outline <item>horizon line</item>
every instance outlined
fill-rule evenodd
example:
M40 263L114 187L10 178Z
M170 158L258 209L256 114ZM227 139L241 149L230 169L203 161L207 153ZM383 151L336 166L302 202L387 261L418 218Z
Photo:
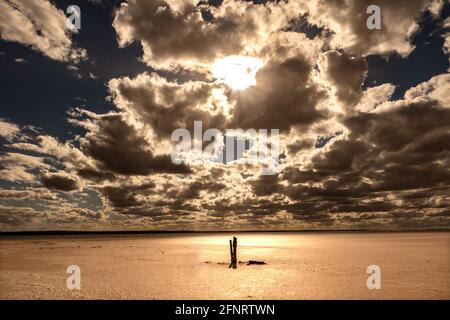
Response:
M430 228L428 229L331 229L333 230L327 229L286 230L210 230L206 231L194 230L106 230L102 231L96 230L89 231L75 230L48 230L16 231L0 231L0 236L29 235L70 235L109 234L165 234L208 233L290 233L313 232L330 232L328 233L336 232L340 233L351 232L384 233L399 232L450 232L450 228Z

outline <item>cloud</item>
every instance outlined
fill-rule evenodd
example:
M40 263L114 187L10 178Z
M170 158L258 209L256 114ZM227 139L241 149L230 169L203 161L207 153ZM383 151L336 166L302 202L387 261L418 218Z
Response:
M77 176L70 175L64 172L58 172L54 173L44 172L41 176L41 180L43 184L46 188L58 190L63 191L72 191L81 189L82 187L81 181L79 180Z
M110 80L109 85L109 89L112 95L115 105L121 109L130 113L149 127L158 138L169 139L172 132L178 128L186 128L191 129L195 121L202 121L205 127L221 128L225 120L225 113L216 106L217 113L211 112L211 96L214 85L203 81L192 81L180 84L176 82L170 82L155 73L151 74L144 73L133 79L127 77L123 78Z
M112 181L116 180L116 176L112 172L102 171L95 168L83 167L79 169L77 169L77 175L85 179L95 182L99 183L106 180L111 181Z
M17 207L13 206L8 206L0 204L0 226L11 226L22 227L28 223L32 224L32 222L38 223L40 217L33 208L29 207L24 207L20 208L20 212L19 213Z
M417 225L439 225L447 223L439 217L445 216L434 212L441 212L444 207L448 206L448 200L444 200L450 181L450 174L448 170L450 151L448 144L450 125L450 112L444 100L428 97L441 97L433 94L449 86L442 75L434 78L411 89L403 100L385 102L386 107L381 110L354 113L342 119L347 131L334 139L322 148L312 151L306 169L300 170L293 165L286 168L277 181L264 187L276 186L276 189L270 189L270 194L279 193L287 196L293 201L300 202L300 212L319 212L335 218L335 224L353 224L368 227L376 225L375 220L386 226L387 220L398 228L402 223L398 220L407 219ZM287 212L294 213L292 209L286 208ZM368 215L372 212L377 214Z
M0 204L0 230L4 231L9 230L48 230L50 226L57 230L85 230L93 228L98 230L104 227L104 217L101 211L96 211L81 207L80 204L73 204L61 198L59 198L49 201L41 198L37 198L33 200L28 199L25 205L14 205Z
M326 80L331 83L332 87L335 89L337 98L348 108L358 102L362 94L362 87L367 71L367 64L363 59L356 57L352 57L342 53L332 50L324 53L320 58L319 63L319 67Z
M448 17L444 20L443 25L443 27L447 32L443 35L444 39L443 50L445 54L449 56L449 62L450 60L450 17ZM449 69L446 71L450 71L450 67Z
M25 200L34 199L43 202L48 201L52 201L57 199L57 195L51 191L45 188L28 187L21 189L0 189L0 200Z
M278 184L278 176L276 175L271 175L269 176L261 176L256 180L252 182L252 188L254 193L258 196L267 196L277 192L280 187Z
M368 30L365 26L367 1L272 2L264 4L225 0L220 6L191 1L135 0L122 4L116 13L114 23L120 46L136 41L143 46L143 61L154 70L134 76L110 79L107 85L114 109L103 114L77 108L70 110L68 122L82 132L66 142L41 132L25 135L24 128L0 119L0 135L8 142L1 157L0 179L10 182L23 182L17 187L0 190L0 224L13 228L43 224L65 228L82 225L102 229L141 228L194 229L274 229L421 228L448 227L450 136L449 74L443 73L408 89L401 99L394 100L395 84L387 83L365 89L363 83L368 69L366 61L368 55L397 53L406 57L413 48L410 38L418 30L420 14L429 9L434 20L440 15L441 7L438 2L413 0L396 2L376 1L382 10L382 30ZM192 167L172 164L170 155L173 145L169 138L175 129L186 128L192 133L194 121L202 121L203 129L280 129L280 162L278 175L262 176L258 167L239 161ZM234 90L216 79L211 72L211 62L228 55L243 55L261 59L262 65L256 72L256 84L244 90ZM11 203L26 204L29 208L11 218ZM76 72L76 65L67 67Z
M450 74L448 73L446 74L442 74L434 77L429 80L407 90L405 94L405 98L410 101L415 102L421 102L434 101L438 103L443 107L450 108Z
M326 113L316 108L319 101L324 97L324 93L315 83L310 80L311 67L306 59L302 55L279 62L269 63L259 71L256 76L257 85L249 88L243 92L238 94L236 98L236 102L233 108L230 124L231 128L279 129L283 131L288 131L292 126L307 127L313 123L326 117Z
M6 41L15 42L28 46L54 60L61 61L72 61L76 62L86 58L87 54L84 49L76 48L73 44L69 34L74 31L68 29L66 25L67 18L64 13L53 5L50 1L42 0L29 1L23 0L10 0L0 2L0 38Z
M173 164L169 155L155 155L148 140L131 124L127 122L122 114L109 114L98 116L91 124L87 124L90 130L80 141L82 153L95 160L100 168L113 173L125 175L146 175L154 173L178 173L183 174L190 173L190 169L184 165L177 165Z
M9 141L10 141L14 138L17 137L20 132L21 131L19 126L6 120L0 118L0 137L1 137Z
M102 193L113 207L117 208L134 207L140 206L144 204L144 200L139 200L139 197L143 195L153 191L155 184L151 182L135 185L109 186L102 187L101 191Z
M397 1L381 0L374 1L370 0L355 1L345 0L323 1L302 1L300 5L308 11L308 22L328 30L332 33L331 42L332 48L345 50L349 54L366 56L372 54L390 55L394 52L406 57L414 48L410 41L412 35L416 33L419 28L418 19L424 11L431 10L434 16L438 15L442 7L437 1L421 0L401 0ZM366 27L366 21L369 16L365 10L371 5L378 5L381 10L381 30L371 30Z
M69 169L80 170L84 171L87 170L86 174L89 175L89 173L96 170L93 161L88 157L82 153L82 151L69 142L61 143L54 137L47 135L41 135L43 134L35 136L28 136L26 142L17 141L13 140L12 143L6 145L6 147L15 149L24 153L36 153L46 157L50 160L53 165L61 167L65 167ZM21 132L21 136L25 133Z
M201 191L205 191L211 194L211 193L215 194L226 188L226 185L222 183L218 183L213 181L208 181L204 178L196 180L188 184L186 188L177 191L172 195L176 200L176 204L182 204L186 203L186 201L194 199L199 199Z
M124 46L134 41L139 41L144 49L144 61L153 67L170 69L179 66L186 68L200 69L217 58L233 54L252 55L263 47L272 33L280 30L287 25L290 19L296 16L290 3L276 3L270 2L260 5L255 5L249 2L224 0L219 7L196 1L133 0L122 4L116 13L113 25L118 35L119 45Z
M356 110L363 112L369 112L373 111L378 107L389 100L393 94L395 90L395 86L389 83L388 83L373 87L367 88L363 93L358 103L355 107L355 111Z
M0 156L0 179L1 179L13 182L33 182L36 178L35 173L31 172L37 169L47 169L51 167L43 161L45 160L40 157L31 156L23 154L11 152L8 152Z

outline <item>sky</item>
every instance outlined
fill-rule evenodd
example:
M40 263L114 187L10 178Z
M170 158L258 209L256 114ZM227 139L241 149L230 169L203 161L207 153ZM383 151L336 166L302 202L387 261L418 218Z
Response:
M273 1L118 0L46 1L9 0L0 2L0 231L29 230L328 230L364 229L373 230L441 229L450 228L450 4L440 0L321 0ZM380 29L370 29L367 25L369 5L380 7ZM80 7L80 30L67 23L69 5ZM232 151L230 143L246 142L244 150ZM272 133L252 141L251 131ZM220 135L207 140L208 128ZM189 134L180 140L173 140L176 133ZM252 151L261 156L252 162ZM229 130L243 129L234 135ZM174 160L174 151L182 158Z

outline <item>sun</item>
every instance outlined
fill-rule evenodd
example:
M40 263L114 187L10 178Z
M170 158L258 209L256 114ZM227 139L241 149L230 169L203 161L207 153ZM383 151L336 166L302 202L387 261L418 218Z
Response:
M212 67L212 71L214 78L235 90L244 90L251 86L256 85L256 74L262 65L262 60L257 58L251 57L233 55L215 61Z

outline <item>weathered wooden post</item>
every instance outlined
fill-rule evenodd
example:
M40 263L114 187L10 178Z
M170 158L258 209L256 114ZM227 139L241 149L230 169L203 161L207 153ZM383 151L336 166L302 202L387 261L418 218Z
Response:
M231 240L229 240L230 247L230 251L231 261L229 268L237 269L237 238L235 237L233 237L233 241Z
M237 238L235 237L233 237L233 252L234 258L233 262L234 262L233 268L236 269L237 267Z
M231 256L230 261L231 261L229 267L230 268L232 267L233 263L233 249L232 240L229 240L230 250L230 258Z

